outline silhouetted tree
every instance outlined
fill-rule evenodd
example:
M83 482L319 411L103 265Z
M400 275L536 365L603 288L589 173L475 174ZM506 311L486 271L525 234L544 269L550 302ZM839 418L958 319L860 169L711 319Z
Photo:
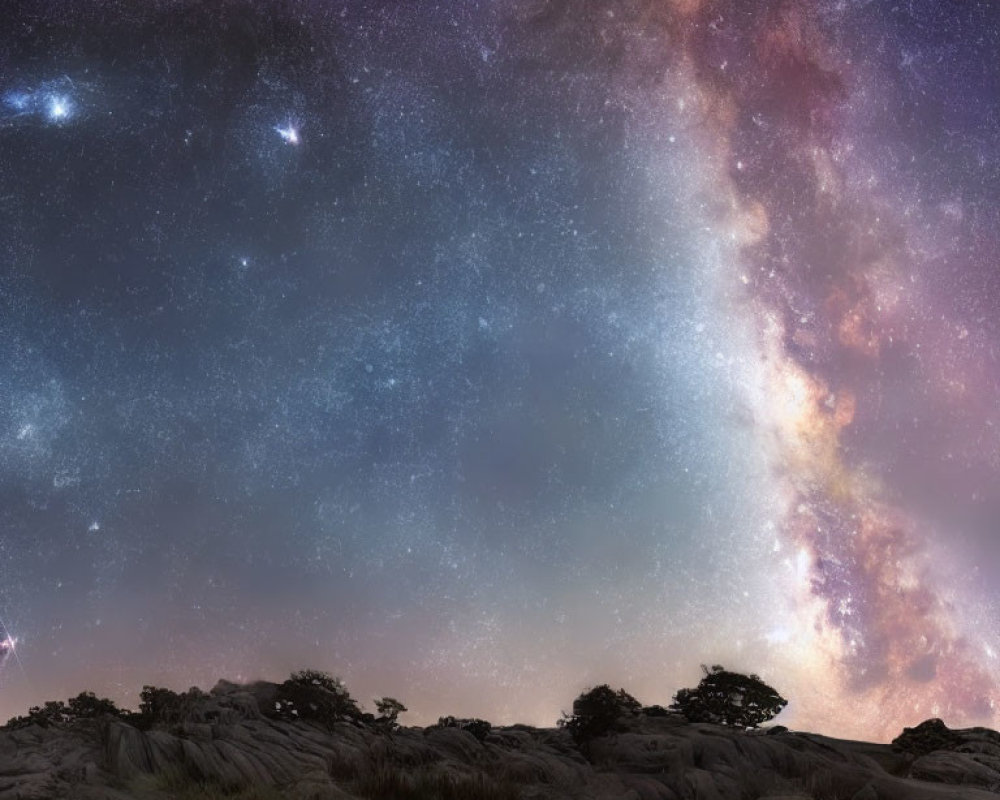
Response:
M108 715L119 717L124 713L108 698L99 698L92 692L82 692L75 697L68 700L68 713L75 718L93 718Z
M45 728L67 722L71 720L66 704L62 701L47 701L41 706L34 706L30 707L26 716L20 716L13 718L6 723L4 727L9 730L35 725Z
M675 696L671 709L680 712L691 722L704 722L751 728L774 717L787 705L787 701L774 689L765 683L755 674L746 675L725 670L720 664L709 668L702 666L705 675L695 689L681 689Z
M356 702L351 696L341 680L327 673L315 670L304 670L292 674L289 679L279 686L275 700L275 708L271 715L286 720L312 720L330 726L339 721L348 720L357 721L362 718L362 714Z
M47 701L42 705L29 708L28 714L10 719L2 728L10 730L36 725L40 727L68 724L80 719L96 719L108 715L118 718L127 718L127 713L117 708L114 702L106 698L98 698L93 692L83 692L66 702L60 701Z
M623 689L613 691L608 684L603 684L583 693L573 702L573 714L564 716L557 724L561 727L565 727L578 745L586 745L592 739L617 729L621 718L634 715L640 711L641 703Z
M399 701L391 697L385 697L375 700L376 708L380 716L374 720L376 724L390 729L394 729L399 726L397 720L399 714L407 711L407 708Z
M131 724L143 730L147 730L157 725L174 725L186 722L209 722L214 714L203 715L200 708L207 694L197 687L191 687L187 691L178 693L166 688L145 685L140 693L139 711L135 713L127 713L124 718Z
M155 723L175 723L180 721L182 706L182 696L178 693L166 688L145 685L140 693L139 715L142 719L140 727L148 727Z

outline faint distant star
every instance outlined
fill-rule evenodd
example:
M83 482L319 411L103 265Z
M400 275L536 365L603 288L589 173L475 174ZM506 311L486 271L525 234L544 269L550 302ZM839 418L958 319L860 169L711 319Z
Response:
M12 92L4 95L4 102L9 106L19 111L26 111L31 101L31 95L21 92Z

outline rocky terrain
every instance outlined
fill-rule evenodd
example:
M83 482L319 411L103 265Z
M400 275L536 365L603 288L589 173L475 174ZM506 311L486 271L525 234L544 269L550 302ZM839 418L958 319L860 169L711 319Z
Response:
M31 800L209 798L346 800L350 798L472 800L616 798L620 800L751 800L755 798L838 800L915 800L997 798L1000 793L1000 734L986 729L950 730L937 719L905 731L891 746L848 741L777 728L747 733L719 725L691 723L678 714L636 714L620 720L619 730L578 746L566 730L514 726L473 733L460 727L389 728L347 720L327 727L314 722L277 720L261 712L274 706L277 684L259 683L245 686L222 682L186 709L183 720L142 729L112 714L45 726L34 724L0 732L0 800Z

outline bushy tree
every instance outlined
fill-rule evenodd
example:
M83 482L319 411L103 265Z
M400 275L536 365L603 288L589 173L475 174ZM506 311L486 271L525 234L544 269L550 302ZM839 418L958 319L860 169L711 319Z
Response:
M205 722L208 718L202 716L199 709L207 694L197 687L191 687L187 691L178 693L166 688L145 685L140 694L139 712L126 715L126 719L133 725L145 731L157 725L174 725L189 721Z
M617 729L623 717L635 715L641 708L640 702L623 689L614 692L607 683L586 691L573 702L573 715L566 715L558 722L559 726L567 729L577 744L584 744L597 737Z
M705 675L695 689L681 689L675 696L671 709L684 715L689 721L721 724L749 728L754 728L777 715L787 705L787 701L774 689L765 683L755 674L746 675L725 670L720 664L709 668L702 666Z
M179 722L183 704L182 696L178 693L166 688L145 685L140 693L139 715L148 726L157 723L172 723Z
M346 687L341 679L323 671L310 669L306 669L292 673L286 683L314 686L335 694L344 695L348 694Z
M292 674L289 679L280 685L275 700L275 708L272 715L284 720L314 720L330 727L337 722L347 720L358 721L362 716L361 711L341 680L325 672L314 670L304 670Z
M124 713L108 698L99 698L92 692L82 692L75 697L68 700L68 713L75 718L93 718L107 715L119 717Z

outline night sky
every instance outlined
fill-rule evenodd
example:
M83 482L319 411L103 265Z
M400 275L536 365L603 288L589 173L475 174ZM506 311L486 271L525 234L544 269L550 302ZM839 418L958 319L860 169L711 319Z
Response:
M445 714L551 725L585 687L608 681L653 704L698 681L701 662L759 674L791 700L781 722L832 734L884 739L928 717L996 725L1000 648L1000 8L993 2L658 0L55 2L12 0L0 19L0 619L0 718L88 689L134 707L142 684L209 688L218 678L279 680L306 666L340 675L360 701L389 693L410 706L403 722L423 725Z

